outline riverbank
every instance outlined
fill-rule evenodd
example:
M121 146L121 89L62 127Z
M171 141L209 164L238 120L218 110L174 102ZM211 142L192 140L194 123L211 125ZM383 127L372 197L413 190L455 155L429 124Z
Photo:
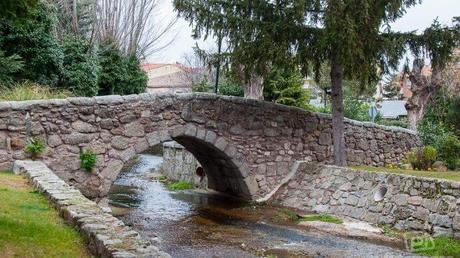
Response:
M80 234L69 226L65 224L63 219L60 218L56 210L53 209L45 198L28 185L26 180L20 176L5 172L0 172L0 217L0 257L64 257L91 257L86 248L84 240Z

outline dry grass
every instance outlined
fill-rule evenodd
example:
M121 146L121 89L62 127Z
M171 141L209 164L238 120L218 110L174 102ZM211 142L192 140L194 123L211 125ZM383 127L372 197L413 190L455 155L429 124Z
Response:
M0 87L0 101L24 101L29 100L52 99L58 99L67 97L72 96L71 92L63 90L54 89L34 83L25 81L25 82L16 84L10 87Z

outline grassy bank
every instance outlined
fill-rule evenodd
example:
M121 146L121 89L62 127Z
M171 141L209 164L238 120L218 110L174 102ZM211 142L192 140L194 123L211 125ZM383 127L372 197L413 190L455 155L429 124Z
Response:
M407 248L414 253L430 257L460 257L460 242L459 240L444 236L436 237L432 237L428 235L424 235L416 232L406 231L401 231L390 228L386 226L381 226L385 235L390 237L397 238L401 239L406 241Z
M404 175L408 175L420 177L425 177L438 179L442 179L460 182L460 171L439 172L435 171L427 171L409 170L401 169L397 168L393 169L382 167L357 166L354 166L353 169L362 170L373 172L383 172L399 174Z
M53 209L42 195L34 191L26 182L24 178L8 173L0 173L0 257L66 257L90 257L86 249L83 238L73 229L65 224L63 220L59 217L57 211Z

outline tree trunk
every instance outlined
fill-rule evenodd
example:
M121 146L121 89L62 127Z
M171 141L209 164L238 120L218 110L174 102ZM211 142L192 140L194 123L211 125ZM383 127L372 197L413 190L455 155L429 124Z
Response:
M263 100L264 99L263 94L264 85L264 80L262 76L254 74L254 73L251 74L249 79L247 79L245 72L245 67L239 64L235 66L238 68L235 70L237 74L236 74L239 80L243 85L244 97L247 98L252 99Z
M78 35L79 31L78 24L78 15L77 4L77 0L73 0L72 3L72 24L74 35Z
M433 69L431 74L423 74L423 69L425 65L423 60L414 60L413 65L412 71L409 75L409 79L411 83L412 96L407 102L405 107L407 111L408 117L408 125L409 129L413 130L417 130L418 123L423 117L430 102L432 98L438 91L441 87L442 83L441 73L437 69Z
M263 89L264 87L263 82L264 82L263 77L258 75L252 74L249 80L245 83L244 88L244 97L247 98L252 99L263 100L264 99L263 94Z
M343 69L341 65L336 62L335 58L332 58L331 65L331 79L332 91L331 93L332 97L331 101L332 105L332 120L333 136L334 164L338 166L346 166L346 153L344 135L344 115L343 96L342 87L343 73Z

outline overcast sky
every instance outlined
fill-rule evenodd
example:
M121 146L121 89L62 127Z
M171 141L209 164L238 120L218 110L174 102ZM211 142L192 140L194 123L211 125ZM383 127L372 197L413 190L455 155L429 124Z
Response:
M408 10L405 16L399 20L392 26L394 30L404 31L421 30L430 26L433 20L437 18L443 24L452 24L452 18L455 16L460 16L460 0L424 0L422 4ZM153 55L148 58L149 62L161 63L162 62L168 63L181 62L186 53L191 53L196 41L191 36L191 29L185 20L180 19L178 22L174 31L171 35L176 35L176 37L172 44L160 53ZM167 20L178 15L174 11L171 0L162 0L161 12L163 17ZM200 40L198 43L204 49L212 48L213 46L212 42L204 42Z

